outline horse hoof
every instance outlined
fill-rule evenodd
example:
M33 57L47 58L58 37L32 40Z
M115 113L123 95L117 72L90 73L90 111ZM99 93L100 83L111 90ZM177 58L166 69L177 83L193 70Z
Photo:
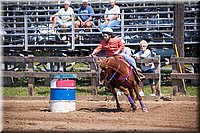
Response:
M139 108L135 105L131 105L131 106L133 110L137 110Z
M147 108L143 108L142 111L144 112L148 112Z

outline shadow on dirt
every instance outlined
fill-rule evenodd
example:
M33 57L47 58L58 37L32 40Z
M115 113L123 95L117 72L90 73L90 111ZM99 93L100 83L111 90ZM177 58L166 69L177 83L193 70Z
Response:
M86 108L82 108L77 111L91 112L124 112L121 108L120 110L115 108L111 109L107 108L98 108L92 109Z
M50 112L50 109L42 109L39 111L44 112Z

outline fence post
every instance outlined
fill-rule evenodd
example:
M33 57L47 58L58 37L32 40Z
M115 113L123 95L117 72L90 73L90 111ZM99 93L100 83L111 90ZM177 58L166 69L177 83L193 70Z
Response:
M157 55L157 57L159 61L158 65L156 62L155 65L155 69L156 67L155 73L158 73L159 75L158 79L155 79L155 82L156 94L158 94L159 97L161 94L161 69L160 71L161 64L160 59L160 55Z
M28 95L30 96L34 96L35 80L36 79L32 77L28 77ZM33 70L34 67L33 62L28 62L28 72L33 72L34 68ZM28 58L32 57L32 55L28 55Z
M177 53L175 54L179 55L176 57L184 57L184 2L177 2L174 6L174 32L173 30L174 38L174 50L176 45L177 45ZM177 83L178 88L178 92L180 92L186 95L185 87L184 82L186 81L182 80L178 80L175 82L173 83ZM173 64L172 68L174 72L175 71L180 72L179 68L174 66ZM184 64L179 64L181 69L183 70L183 73L185 69ZM175 67L176 69L176 70L174 69ZM176 65L178 65L177 63Z
M91 77L91 85L92 89L91 94L93 95L97 95L98 91L97 93L97 81L98 81L97 77ZM91 72L96 72L94 63L92 62L91 61L90 66Z

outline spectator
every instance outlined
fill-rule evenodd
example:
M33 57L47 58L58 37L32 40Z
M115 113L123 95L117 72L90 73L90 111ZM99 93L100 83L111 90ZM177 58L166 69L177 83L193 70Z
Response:
M147 58L152 57L152 53L150 49L146 48L148 47L148 43L144 40L140 41L140 51L133 55L134 58L136 59ZM142 62L141 67L142 72L147 73L153 73L155 72L155 68L154 63L149 63L145 64L143 63ZM149 81L151 89L151 96L155 96L156 95L155 92L155 86L154 81L153 79L149 79ZM141 92L140 90L140 95L143 96L144 96L144 87L143 82L138 83L140 84Z
M66 28L72 25L72 16L74 13L73 9L70 6L70 4L71 2L67 0L64 3L64 8L61 8L57 13L50 17L50 21L52 24L52 30L49 32L54 33L55 33L55 28L56 24L57 24L63 28ZM65 32L66 32L66 29L62 30Z
M105 27L109 27L111 28L119 24L120 24L120 9L118 5L116 5L116 0L109 0L109 4L110 3L106 9L104 16L104 21L105 21L101 26L100 31L102 31Z
M79 7L78 12L79 16L78 14L78 19L79 20L75 21L75 26L76 30L74 31L78 32L79 30L76 28L84 27L88 29L85 31L89 31L88 27L89 28L91 28L94 24L92 20L93 19L92 16L94 13L94 11L92 7L88 4L88 0L82 0L82 3L83 5ZM77 36L76 37L77 39Z
M135 60L131 57L126 54L120 52L124 49L124 45L121 40L122 39L120 39L116 36L113 35L113 30L111 28L107 27L102 30L102 31L104 38L100 43L98 47L93 51L92 55L99 53L102 49L105 49L106 53L106 54L108 57L116 55L120 55L124 56L125 60L127 60L131 65L135 67L136 65L134 63ZM142 80L144 77L143 75L136 71L138 75Z

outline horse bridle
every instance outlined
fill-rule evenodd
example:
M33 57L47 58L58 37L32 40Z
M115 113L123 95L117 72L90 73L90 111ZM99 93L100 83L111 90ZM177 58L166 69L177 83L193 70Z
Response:
M109 84L115 76L119 70L120 68L121 67L117 58L114 59L116 59L118 64L118 68L117 69L114 73L107 82L107 80L106 79L106 84ZM125 78L119 78L117 79L122 81L122 82L128 79L128 78L131 74L133 68L131 67L133 66L130 66L130 70L128 74ZM98 70L98 68L96 62L96 61L93 56L92 57L96 70ZM104 68L106 68L107 64L106 65L105 63ZM107 63L107 62L106 61L106 63ZM100 66L101 66L101 65L100 64Z

